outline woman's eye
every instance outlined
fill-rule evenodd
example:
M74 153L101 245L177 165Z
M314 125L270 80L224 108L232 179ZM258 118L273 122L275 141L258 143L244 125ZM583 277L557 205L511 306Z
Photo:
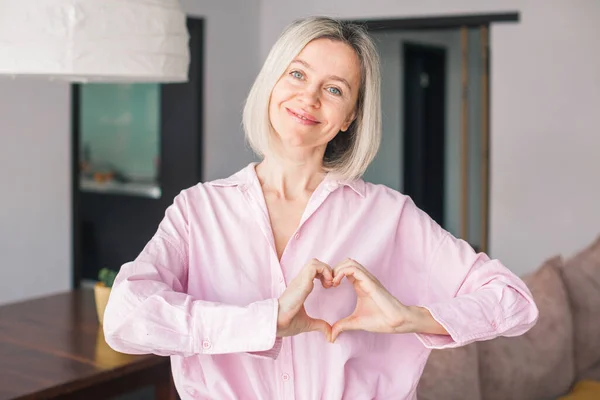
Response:
M293 71L289 74L293 77L297 79L301 79L303 78L303 74L301 72L297 71Z
M339 89L334 87L331 87L327 89L331 94L336 95L338 96L342 94L340 90Z

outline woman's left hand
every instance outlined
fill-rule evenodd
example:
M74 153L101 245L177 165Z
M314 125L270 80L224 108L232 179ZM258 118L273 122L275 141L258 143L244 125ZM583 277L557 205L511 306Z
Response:
M333 271L333 286L337 288L345 276L352 283L357 295L356 309L348 316L336 322L332 327L332 343L342 331L359 330L381 333L406 333L411 332L411 321L420 314L416 307L407 307L389 293L385 287L367 270L363 266L349 258L335 267Z

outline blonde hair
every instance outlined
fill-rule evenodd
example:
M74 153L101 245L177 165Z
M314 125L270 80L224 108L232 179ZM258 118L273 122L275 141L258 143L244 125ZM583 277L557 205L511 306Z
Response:
M271 50L248 95L243 113L243 124L247 141L257 156L264 156L270 149L270 143L273 132L269 117L269 105L271 93L275 85L293 60L309 42L322 38L343 42L352 47L360 60L361 68L361 81L356 108L356 118L344 134L338 134L328 143L322 164L326 170L341 179L355 179L361 177L377 153L381 139L380 74L378 53L374 44L364 28L358 25L325 17L312 17L296 21L285 29Z

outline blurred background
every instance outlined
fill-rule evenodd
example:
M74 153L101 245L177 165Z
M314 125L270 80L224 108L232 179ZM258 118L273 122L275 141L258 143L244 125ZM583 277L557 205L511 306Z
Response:
M597 50L599 3L595 1L369 1L304 1L300 8L287 1L230 0L210 1L183 0L182 8L196 23L197 32L189 84L162 84L177 99L187 90L186 99L175 103L186 110L189 141L195 148L170 175L191 175L170 186L159 175L171 150L160 149L165 130L178 130L164 113L170 94L161 93L160 84L115 85L103 88L86 85L80 90L66 83L21 79L0 81L0 119L5 143L0 148L2 203L0 210L0 246L6 278L0 294L0 303L67 289L73 285L73 190L82 190L80 209L83 236L79 278L95 279L100 266L112 267L136 255L177 191L200 181L228 176L254 159L243 139L240 113L247 93L270 48L283 28L296 18L311 15L327 15L354 21L423 20L403 29L371 29L382 55L384 137L379 155L364 178L418 196L424 189L410 186L410 173L425 176L429 199L418 200L430 214L448 230L498 258L518 274L529 272L552 253L571 254L595 238L600 230L600 214L597 209L600 184L596 174L600 168L598 123L600 104L600 57ZM407 121L406 110L420 102L409 94L428 79L433 99L426 107L433 116L438 126L421 127L436 139L420 160L434 157L433 170L417 172L418 160L408 160L406 143L419 120ZM466 26L466 41L459 25L430 29L426 19L495 15L516 14L516 20L493 22L488 25L489 61L485 64L481 26ZM125 212L157 204L132 221L145 225L126 251L114 248L124 239L116 233L124 221L105 213L105 208L129 200L135 204L118 204ZM98 195L100 183L117 173L130 182L125 195ZM73 187L72 148L76 145L82 166L81 186ZM489 128L488 154L481 150L484 125ZM482 89L486 72L489 84L488 99ZM413 76L419 79L414 89L404 83ZM94 221L94 210L102 215L103 221ZM468 159L466 174L461 159ZM469 145L463 147L465 130Z
M383 141L380 152L364 178L370 182L385 184L410 196L446 229L502 262L519 276L531 274L555 254L570 259L595 240L600 232L600 51L600 0L425 0L421 1L379 0L306 0L300 3L280 0L182 0L190 36L191 61L188 82L177 84L141 83L103 84L76 84L24 79L0 79L0 247L0 262L4 278L0 284L0 305L92 285L103 267L115 269L135 257L150 238L176 193L196 183L229 176L255 159L245 142L240 120L244 100L271 46L285 26L299 17L322 15L363 23L376 41L382 60Z

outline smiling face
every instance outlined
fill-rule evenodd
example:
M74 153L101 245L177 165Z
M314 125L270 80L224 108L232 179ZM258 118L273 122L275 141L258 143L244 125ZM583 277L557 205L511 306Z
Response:
M281 145L288 151L310 151L319 150L324 153L327 144L341 131L346 131L354 119L361 78L360 61L355 51L348 44L323 38L310 42L290 64L273 89L269 105L269 118Z

